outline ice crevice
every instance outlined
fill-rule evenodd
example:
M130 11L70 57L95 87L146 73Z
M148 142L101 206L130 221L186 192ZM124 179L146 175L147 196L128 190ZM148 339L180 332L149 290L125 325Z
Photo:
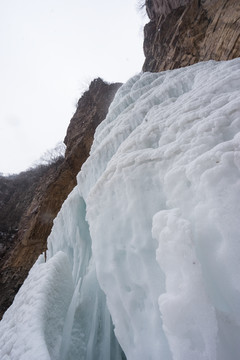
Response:
M186 68L158 73L141 73L133 77L119 89L105 119L97 128L90 156L77 176L77 185L63 205L55 221L48 243L47 263L42 262L42 256L34 266L14 302L0 324L0 358L6 360L49 359L74 360L78 359L129 360L238 360L240 351L240 249L239 234L240 198L240 58L226 62L203 62Z

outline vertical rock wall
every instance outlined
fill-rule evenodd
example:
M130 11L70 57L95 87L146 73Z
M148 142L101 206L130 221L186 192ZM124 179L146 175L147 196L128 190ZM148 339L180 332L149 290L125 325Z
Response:
M239 0L197 0L183 1L173 2L172 9L163 6L164 1L156 0L152 0L152 4L149 8L148 1L146 3L147 14L153 12L154 16L150 17L151 21L145 26L144 33L144 51L146 58L143 68L144 71L150 71L157 72L170 69L178 68L196 63L200 61L215 60L229 60L240 56L240 4Z

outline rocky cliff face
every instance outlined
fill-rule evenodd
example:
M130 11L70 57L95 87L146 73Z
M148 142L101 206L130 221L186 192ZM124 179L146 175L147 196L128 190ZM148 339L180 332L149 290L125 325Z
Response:
M20 235L23 230L24 229L20 223L24 213L28 212L34 197L36 191L43 188L49 178L49 176L56 168L60 167L64 160L63 157L59 157L54 163L46 165L41 165L36 168L30 169L17 175L12 175L8 177L0 176L0 291L1 295L0 300L0 317L10 304L17 291L28 273L28 267L33 258L31 255L25 259L26 265L24 263L24 259L22 259L22 267L13 267L8 265L8 261L14 251L17 260L22 252L15 251L18 249L17 245L20 244ZM29 224L25 223L26 227Z
M41 253L46 250L46 241L52 227L53 221L57 214L63 202L76 184L76 176L82 165L88 157L94 134L96 128L99 124L106 116L110 104L117 90L122 85L118 83L112 84L107 84L99 78L91 83L88 91L85 92L78 103L77 109L71 121L64 141L67 147L65 158L51 165L34 183L34 187L30 192L28 187L23 184L24 188L18 202L27 196L26 206L23 206L19 214L15 216L14 229L19 228L15 233L10 246L6 246L1 255L0 264L0 314L1 316L11 303L17 291L23 282L33 264ZM12 205L13 212L17 209ZM12 199L14 203L14 195Z
M240 2L237 0L194 0L187 1L175 0L168 2L164 0L152 0L146 2L147 13L150 14L151 21L145 26L144 33L144 50L146 58L143 68L144 71L149 71L158 72L164 70L172 69L194 64L200 61L213 60L229 60L240 56ZM172 5L171 10L167 4Z

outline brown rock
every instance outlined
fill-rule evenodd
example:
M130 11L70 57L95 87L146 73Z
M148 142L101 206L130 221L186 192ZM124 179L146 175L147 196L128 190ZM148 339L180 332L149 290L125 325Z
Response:
M158 15L165 17L174 10L180 7L180 6L184 6L191 2L191 0L146 0L146 10L148 15L151 20L154 20L160 16Z
M240 56L240 2L237 0L205 0L207 1L192 0L189 4L176 8L165 16L161 13L155 14L155 19L146 25L144 31L144 50L146 58L142 71L149 71L156 72L191 65L200 61L213 60L229 60ZM160 0L151 0L157 4Z

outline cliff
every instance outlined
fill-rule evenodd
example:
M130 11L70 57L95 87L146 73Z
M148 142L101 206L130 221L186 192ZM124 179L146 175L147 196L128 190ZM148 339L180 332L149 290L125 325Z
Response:
M240 4L238 0L208 0L176 1L152 0L146 2L146 8L151 20L145 27L144 32L144 51L146 58L143 68L144 71L150 71L155 72L187 66L201 61L214 60L229 60L240 56ZM171 11L166 4L172 5Z
M66 151L65 158L61 159L47 167L39 173L39 168L14 176L16 185L21 182L22 191L18 191L18 199L8 184L3 184L1 198L3 205L10 201L7 208L2 207L8 215L13 217L12 221L8 219L8 224L13 224L7 228L13 229L9 232L9 236L2 236L8 232L3 232L1 237L2 249L0 264L0 317L10 305L16 293L26 277L30 269L40 254L46 250L46 241L52 227L53 221L61 207L62 204L76 184L76 176L89 154L94 135L95 129L106 116L110 104L117 90L121 85L120 83L108 84L98 78L91 83L88 91L85 92L78 103L77 109L71 121L64 141L66 145ZM1 210L2 218L2 226L7 223ZM11 180L7 178L3 180L8 183ZM18 204L21 204L19 211L18 210ZM31 176L30 172L35 174ZM20 180L24 177L24 181Z

